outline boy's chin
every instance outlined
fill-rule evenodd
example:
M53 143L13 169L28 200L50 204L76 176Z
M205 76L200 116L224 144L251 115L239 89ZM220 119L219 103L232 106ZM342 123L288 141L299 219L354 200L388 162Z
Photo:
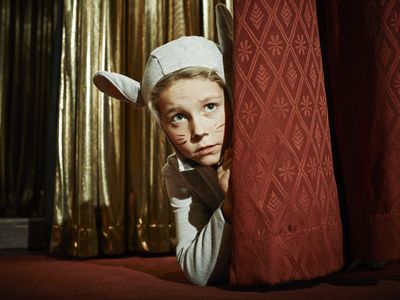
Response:
M196 159L196 162L204 166L213 166L219 162L219 155L211 155L209 156L205 156L198 159Z

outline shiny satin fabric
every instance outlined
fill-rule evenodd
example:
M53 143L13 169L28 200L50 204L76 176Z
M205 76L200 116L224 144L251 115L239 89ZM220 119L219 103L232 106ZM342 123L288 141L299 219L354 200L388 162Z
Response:
M64 1L64 21L62 47L62 57L58 130L58 156L56 178L55 205L51 248L53 252L61 251L74 256L92 256L101 253L116 254L124 252L124 194L125 154L123 142L124 138L124 107L122 103L109 99L94 88L91 79L96 70L114 68L123 73L123 53L119 54L116 50L121 48L120 36L123 29L122 19L111 13L122 9L123 1ZM109 58L111 51L118 53ZM115 32L113 36L107 36L110 31Z
M138 0L118 1L88 1L66 0L64 4L64 18L59 117L58 126L58 150L54 218L51 246L52 252L64 252L72 256L87 257L102 254L120 254L127 250L150 253L164 253L174 250L174 226L168 199L165 194L161 170L171 150L158 126L147 110L136 111L124 104L100 94L90 80L96 70L108 70L125 74L140 81L148 55L152 49L170 40L183 35L202 35L201 23L211 25L210 19L213 14L210 9L203 9L200 1L143 1Z
M45 176L48 165L50 149L46 148L48 141L50 122L50 109L52 105L51 92L54 81L52 58L55 41L55 29L57 21L58 1L47 0L33 1L9 0L1 0L0 5L0 217L43 217L46 205L44 201L47 196L45 188Z
M6 87L9 81L9 75L6 69L6 62L9 55L8 50L10 26L11 19L10 14L10 1L2 1L0 7L1 11L0 12L0 66L1 70L0 77L0 194L0 207L4 210L8 203L6 188L6 167L5 169L6 161L6 128L5 130L6 115L5 111L6 107L6 98L7 92Z

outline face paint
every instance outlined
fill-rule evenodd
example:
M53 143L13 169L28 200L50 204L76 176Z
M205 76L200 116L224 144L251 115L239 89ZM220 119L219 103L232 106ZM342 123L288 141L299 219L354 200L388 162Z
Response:
M177 145L182 146L180 145L184 145L187 141L184 134L180 135L177 135L176 140L175 140Z
M194 78L196 79L182 79L177 81L161 93L158 105L161 123L166 133L178 151L186 157L202 165L211 166L215 164L220 160L224 137L225 127L225 110L224 91L217 83L206 79Z

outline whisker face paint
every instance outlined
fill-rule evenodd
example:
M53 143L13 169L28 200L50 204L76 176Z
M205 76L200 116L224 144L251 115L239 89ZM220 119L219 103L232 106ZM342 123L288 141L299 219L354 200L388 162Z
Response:
M216 83L208 79L198 78L191 79L180 79L175 82L160 94L160 98L158 103L161 116L162 116L162 125L166 133L178 152L190 159L202 165L211 166L217 164L220 160L223 147L225 128L225 96L223 88Z

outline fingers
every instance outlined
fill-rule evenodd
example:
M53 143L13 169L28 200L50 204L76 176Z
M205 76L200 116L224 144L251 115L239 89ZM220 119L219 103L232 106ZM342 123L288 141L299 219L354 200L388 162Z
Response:
M224 174L227 170L226 167L225 169L223 165L221 166L217 169L218 180L221 181L221 179Z
M221 169L220 173L219 171L218 174L218 179L223 179L227 177L229 178L230 172L230 168L224 169L222 165L219 169Z
M218 167L217 171L218 177L222 176L224 172L230 171L232 163L232 159L230 157L228 160L224 161L222 165L219 167Z
M218 181L221 187L225 194L225 195L228 193L230 176L230 169L231 159L228 160L230 161L225 161L224 164L217 169L217 173Z
M232 160L230 157L228 160L224 160L224 161L221 167L222 167L223 170L230 170L232 164Z
M223 170L221 166L219 169L220 170L222 170L218 172L218 180L221 187L225 194L227 194L229 186L230 170L231 169Z
M224 154L224 157L223 162L221 166L222 166L224 170L226 170L230 168L232 163L232 158L233 150L232 148L227 148Z
M233 153L233 149L231 148L227 148L224 153L224 160L230 159L231 158Z
M228 193L230 174L232 162L232 156L233 152L232 148L227 148L224 153L222 165L218 167L217 172L218 180L221 187L225 193L226 194Z

